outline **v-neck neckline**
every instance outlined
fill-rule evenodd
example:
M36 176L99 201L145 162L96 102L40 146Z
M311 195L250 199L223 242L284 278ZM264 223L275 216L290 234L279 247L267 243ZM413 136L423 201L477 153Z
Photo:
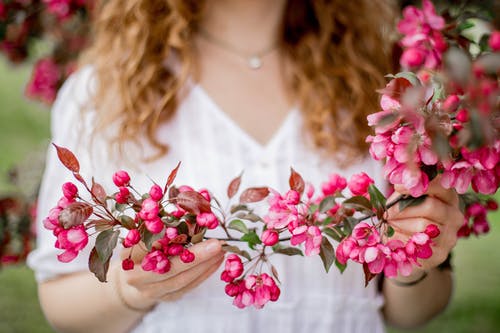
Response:
M279 126L265 143L262 143L246 131L218 105L209 93L199 84L195 84L194 89L207 103L210 109L214 114L220 118L233 130L239 133L240 136L249 144L260 151L265 151L270 149L278 143L280 138L285 134L290 122L293 120L297 111L297 107L291 107Z

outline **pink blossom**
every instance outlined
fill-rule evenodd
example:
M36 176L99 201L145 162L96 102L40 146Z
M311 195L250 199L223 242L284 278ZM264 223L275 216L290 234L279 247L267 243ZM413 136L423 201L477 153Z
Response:
M112 177L112 179L115 185L119 187L128 186L130 181L130 177L128 173L126 171L122 170L115 172Z
M404 51L401 57L400 62L403 67L408 68L412 68L421 66L425 61L426 60L427 52L424 50L420 48L412 47L414 48L409 48Z
M211 197L209 191L206 189L202 189L198 191L209 203L211 201Z
M240 257L235 254L229 254L226 259L225 264L225 268L223 272L221 274L221 280L225 281L226 282L233 282L233 280L239 277L243 272L243 264L240 258Z
M320 250L320 246L322 241L322 237L321 230L316 226L309 226L303 225L294 229L292 233L292 237L290 243L295 246L301 243L305 242L305 252L306 256L310 256L319 254Z
M500 31L496 30L492 32L488 41L488 43L490 47L493 51L500 51Z
M456 111L460 103L460 99L458 95L454 94L452 94L448 96L443 103L443 109L448 112L452 112Z
M209 229L215 229L219 224L219 222L217 216L211 212L206 212L208 213L201 213L195 217L198 225L203 227L207 227Z
M63 184L62 188L63 194L66 198L70 199L74 199L77 196L78 192L76 185L70 182L67 182Z
M149 192L150 198L155 201L160 201L163 197L163 192L161 188L161 187L156 184L154 184L151 188Z
M29 97L38 99L50 105L55 99L60 80L61 80L61 72L57 64L50 59L41 59L36 63L30 80L26 88L26 95Z
M184 249L183 245L175 243L171 244L166 246L168 247L166 253L171 256L177 256L182 254L184 250ZM165 251L165 248L164 249Z
M142 261L141 266L145 271L152 271L159 274L164 274L170 270L171 264L168 258L162 251L158 250L154 250L149 253L144 257Z
M130 195L130 192L128 188L126 187L121 187L120 186L119 191L115 196L115 199L117 203L122 204L126 204Z
M364 222L360 222L353 229L351 237L356 240L359 246L373 246L380 242L380 235L378 231L373 227Z
M370 184L374 184L374 180L367 175L366 173L362 172L361 173L353 175L350 179L348 183L348 187L352 194L355 195L367 195Z
M277 230L267 229L265 230L264 230L261 236L262 243L267 246L274 246L279 240L279 236Z
M69 19L73 12L72 7L72 0L43 0L43 1L47 6L48 12L52 13L53 14L59 19L64 21L65 20Z
M322 193L326 196L330 195L334 195L338 192L340 192L346 188L347 184L347 182L345 178L335 173L329 176L329 180L321 185Z
M139 231L136 229L132 229L128 231L127 235L123 241L123 246L126 248L128 248L138 244L141 238Z
M195 256L192 252L187 249L184 249L180 256L180 260L184 263L189 263L195 260Z
M160 233L163 229L164 225L160 218L158 217L148 220L145 220L144 223L146 227L151 233L156 234Z
M291 190L286 193L285 196L281 196L278 192L271 190L268 201L269 205L270 205L268 213L263 219L269 229L280 229L286 227L291 223L295 223L301 219L297 207L300 197L296 191Z
M423 11L413 6L406 7L403 11L403 19L398 24L398 29L400 33L410 35L421 32L427 34L431 32L431 30L440 30L444 28L445 22L443 18L437 14L431 1L427 0L423 0Z
M59 261L64 262L69 262L73 260L77 256L78 252L82 250L88 243L88 235L83 224L69 229L64 229L59 232L57 236L57 240L55 246L57 248L65 250L63 253L57 256Z
M159 213L159 210L158 203L154 200L150 198L146 198L142 203L140 212L138 214L141 219L146 220L152 220L157 218Z
M467 109L461 109L457 112L456 117L456 119L461 122L464 123L468 121L469 119L469 115Z

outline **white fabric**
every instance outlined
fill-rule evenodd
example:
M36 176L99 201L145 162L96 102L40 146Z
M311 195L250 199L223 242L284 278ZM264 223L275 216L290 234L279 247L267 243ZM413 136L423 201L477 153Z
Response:
M340 172L346 177L361 171L374 176L378 185L382 184L380 165L368 159L341 172L333 161L319 156L308 144L303 132L301 113L293 109L267 145L261 145L246 133L221 110L200 86L194 85L180 105L173 119L159 128L159 138L170 145L171 149L168 155L148 164L140 162L140 150L131 146L128 152L129 159L136 160L135 170L112 159L103 136L88 140L92 119L90 114L82 118L79 111L86 103L92 86L92 69L84 68L70 78L60 92L52 112L52 127L53 143L72 149L80 160L82 173L88 177L93 176L111 192L116 190L111 180L112 172L128 167L134 186L144 192L148 190L152 180L161 184L178 161L183 161L175 184L187 184L197 188L208 188L218 199L225 199L225 190L230 180L244 170L242 187L268 185L279 191L287 190L289 171L291 166L317 187L333 172ZM224 283L219 279L220 271L199 287L176 302L160 304L139 323L134 332L259 332L384 332L380 311L383 301L373 282L365 289L360 265L351 264L342 276L334 266L327 275L324 271L320 258L288 257L275 255L271 258L280 275L282 294L277 302L267 304L263 310L238 309L231 304L231 300L224 292ZM47 164L39 199L38 247L29 257L29 265L35 270L38 281L43 281L61 274L87 269L88 251L80 254L75 261L66 264L57 262L56 255L62 251L53 248L55 237L43 227L41 221L61 195L61 184L73 178L58 161L54 149L50 147L47 158Z

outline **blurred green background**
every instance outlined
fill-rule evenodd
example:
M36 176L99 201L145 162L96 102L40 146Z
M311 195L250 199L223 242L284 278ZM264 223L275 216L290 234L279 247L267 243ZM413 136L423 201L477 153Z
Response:
M500 243L500 213L489 216L492 223L492 230L487 236L460 241L454 253L454 265L456 273L456 280L454 296L451 303L444 313L425 327L414 331L420 333L443 332L466 333L489 333L500 332L500 251L498 247ZM49 113L46 107L27 101L23 95L24 84L28 81L30 68L26 66L13 68L6 65L5 61L0 57L0 194L5 194L10 190L4 176L10 167L27 159L30 155L43 153L49 141ZM53 332L46 322L38 304L35 284L32 272L24 266L11 266L0 270L0 333L35 332ZM403 331L390 329L389 333L398 333ZM35 162L32 167L39 167Z

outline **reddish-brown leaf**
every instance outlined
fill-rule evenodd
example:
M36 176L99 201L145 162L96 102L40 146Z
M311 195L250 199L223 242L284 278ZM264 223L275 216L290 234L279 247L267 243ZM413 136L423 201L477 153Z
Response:
M181 164L180 160L177 165L170 173L168 177L167 182L164 188L164 193L166 192L169 186L173 183L175 179L179 168Z
M277 281L277 282L281 284L281 282L279 278L278 272L274 265L271 265L271 270L272 274Z
M392 79L383 89L378 90L379 93L387 95L398 100L399 100L407 89L412 86L411 82L407 79L400 77Z
M184 191L186 192L181 192L176 196L175 201L179 206L188 212L197 215L201 213L207 212L211 212L210 202L205 199L201 194L195 191Z
M97 251L95 247L94 247L91 252L89 258L88 266L90 271L93 272L100 282L106 282L106 278L109 267L110 259L104 262L100 259Z
M184 244L187 242L187 235L185 234L180 234L174 237L174 238L170 240L171 243Z
M240 175L232 180L229 185L227 189L227 194L229 199L230 199L238 192L241 182L242 174L240 174Z
M56 148L58 157L61 162L66 168L75 173L78 173L80 169L80 166L78 161L74 154L68 149L66 148L60 147L53 143L53 146Z
M292 168L291 169L291 173L289 179L289 183L290 189L296 191L301 195L303 193L305 185L304 181L301 175L298 173Z
M262 200L267 197L269 193L269 189L266 187L252 187L254 188L249 188L244 190L242 194L240 196L240 203L244 204L249 203L257 202Z
M92 182L91 193L93 196L94 201L97 203L105 203L106 199L106 193L103 187L103 186L98 183L95 182L93 178L92 177Z
M77 226L84 223L92 214L93 210L92 206L86 203L80 202L75 202L70 204L64 209L60 212L59 217L59 221L66 230L74 226Z
M365 278L365 287L367 287L369 283L377 274L375 274L371 273L369 269L367 264L365 263L364 262L363 267Z
M168 195L169 199L175 199L177 197L180 192L177 187L173 186L169 188Z

